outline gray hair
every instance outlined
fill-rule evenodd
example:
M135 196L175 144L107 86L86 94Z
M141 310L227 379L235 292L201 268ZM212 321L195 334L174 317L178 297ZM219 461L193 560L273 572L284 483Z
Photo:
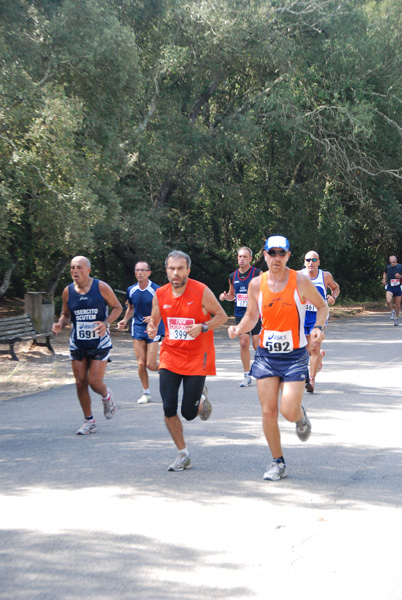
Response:
M253 253L251 249L250 248L246 246L243 246L239 248L238 251L239 252L244 249L244 250L248 251L251 257L253 257Z
M189 255L181 251L177 250L172 250L168 255L165 260L165 267L167 267L167 265L169 258L178 258L185 259L187 264L187 268L190 269L191 267L191 259Z

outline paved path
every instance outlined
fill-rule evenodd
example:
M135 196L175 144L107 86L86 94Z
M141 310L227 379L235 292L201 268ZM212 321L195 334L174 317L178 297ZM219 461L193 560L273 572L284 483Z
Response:
M143 407L134 403L140 392L139 379L110 370L108 379L119 407L114 419L106 422L99 402L94 403L99 433L83 437L74 435L81 419L73 385L0 403L0 598L16 600L124 599L149 600L241 600L291 598L315 600L402 600L400 545L402 534L401 369L402 327L394 327L385 314L332 321L324 345L327 358L314 395L306 394L305 401L314 431L307 444L300 443L291 424L281 420L282 439L288 466L288 478L279 482L264 482L261 477L270 459L262 433L256 388L240 389L241 371L238 343L230 341L223 330L217 334L218 377L209 380L210 395L214 408L210 421L185 424L185 432L194 467L178 474L165 471L176 454L163 424L162 407L157 395L157 373L150 379L156 401Z

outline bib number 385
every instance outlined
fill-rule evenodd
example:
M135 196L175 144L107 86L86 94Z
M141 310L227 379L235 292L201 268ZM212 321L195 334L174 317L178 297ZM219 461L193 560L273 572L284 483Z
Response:
M290 330L283 332L273 331L267 330L269 331L264 331L263 343L265 348L271 353L287 353L293 351L293 342L292 331Z

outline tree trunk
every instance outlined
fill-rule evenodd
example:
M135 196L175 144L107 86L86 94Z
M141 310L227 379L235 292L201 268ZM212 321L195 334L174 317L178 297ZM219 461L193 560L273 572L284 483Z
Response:
M54 295L57 285L61 275L69 260L69 257L63 255L56 264L49 276L46 282L45 287L45 291L50 294Z
M8 290L10 283L12 272L16 265L16 262L13 262L10 267L6 269L3 279L3 281L0 287L0 298L2 298Z

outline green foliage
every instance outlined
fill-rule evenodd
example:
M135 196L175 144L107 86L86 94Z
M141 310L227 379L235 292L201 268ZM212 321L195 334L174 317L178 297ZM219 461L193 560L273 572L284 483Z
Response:
M280 232L290 239L292 251L291 267L301 268L305 251L314 248L348 294L376 294L378 277L389 252L396 253L402 240L401 195L402 68L401 35L402 8L398 0L329 2L292 0L185 0L40 0L0 2L0 240L3 248L0 271L17 258L13 282L23 287L46 285L53 265L63 256L89 254L100 273L119 288L131 284L134 262L141 258L152 262L155 280L164 281L163 258L172 247L187 251L193 257L193 273L218 292L227 286L227 276L235 264L237 248L244 244L253 248L257 265L263 267L262 248L267 235Z

